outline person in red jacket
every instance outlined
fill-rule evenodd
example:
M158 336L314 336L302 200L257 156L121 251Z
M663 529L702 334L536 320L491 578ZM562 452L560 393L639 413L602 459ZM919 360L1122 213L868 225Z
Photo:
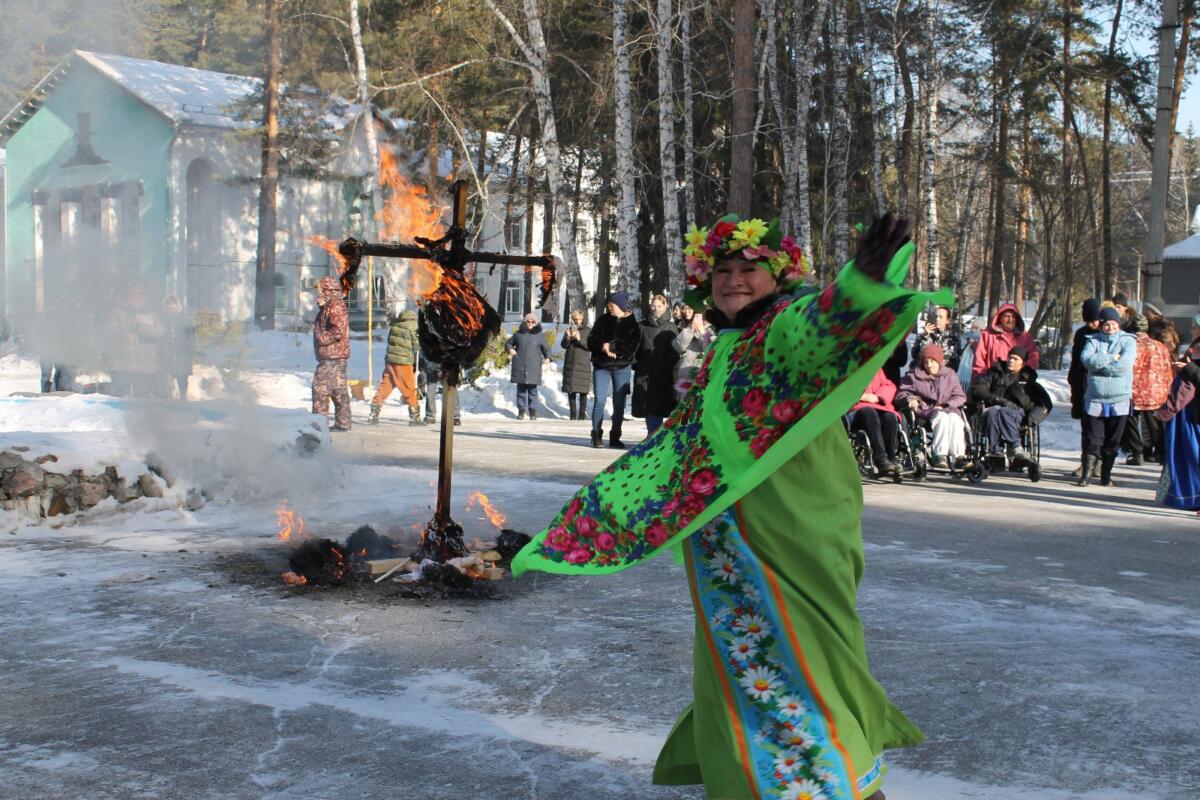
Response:
M1133 404L1123 437L1122 447L1131 454L1125 464L1136 466L1143 465L1146 460L1160 461L1163 441L1162 423L1153 414L1167 402L1175 375L1172 367L1173 357L1167 346L1148 335L1148 319L1134 312L1130 326L1137 337L1137 353L1133 373Z
M350 351L348 308L344 300L339 282L332 277L326 276L317 281L319 312L314 320L313 337L315 354L318 362L313 378L312 389L312 413L320 415L327 415L329 402L332 396L335 413L335 423L331 431L349 431L351 426L350 398L347 386L346 369Z
M899 416L892 405L897 389L881 368L861 396L860 401L851 408L851 431L863 430L870 441L874 463L880 476L896 474L900 468L896 461L898 444Z
M1009 352L1014 346L1022 345L1029 354L1025 364L1035 370L1039 364L1039 354L1036 342L1032 334L1026 330L1025 323L1015 305L1007 302L999 306L989 327L981 333L979 342L976 346L972 368L973 379L988 372L992 365L999 361L1007 361Z

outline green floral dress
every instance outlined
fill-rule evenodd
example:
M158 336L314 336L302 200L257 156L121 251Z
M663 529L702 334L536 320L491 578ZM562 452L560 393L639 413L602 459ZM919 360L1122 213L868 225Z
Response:
M849 263L822 293L804 292L778 300L747 329L725 330L716 338L690 392L658 432L633 448L583 488L513 562L514 575L533 570L570 574L600 574L621 570L678 544L682 550L696 613L694 701L677 722L655 766L656 784L704 784L710 798L786 798L790 800L861 800L882 785L882 749L918 743L923 735L890 702L869 673L855 596L862 570L861 487L852 452L837 419L854 403L927 301L951 302L950 293L920 294L901 287L914 247L908 243L891 261L881 282L872 279Z

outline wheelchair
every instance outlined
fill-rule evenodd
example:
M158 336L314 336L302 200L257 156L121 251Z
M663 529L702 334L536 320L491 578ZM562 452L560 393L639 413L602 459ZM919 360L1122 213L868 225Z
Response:
M981 444L980 457L991 473L1012 472L1016 473L1025 472L1031 482L1039 482L1041 477L1040 456L1040 424L1050 412L1043 406L1035 406L1033 410L1025 414L1019 427L1020 437L1020 445L1027 453L1027 459L1018 461L1007 454L988 454L986 433L984 429L984 407L972 405L968 417L976 440Z
M970 418L961 411L965 419L964 434L966 438L964 455L949 461L946 467L935 467L932 449L932 431L928 424L918 417L915 411L906 407L901 412L904 426L907 430L907 444L912 460L915 480L923 480L930 474L945 474L955 480L965 479L974 484L980 483L988 477L988 469L982 457L984 448L971 424Z
M923 481L928 471L924 460L915 458L910 447L908 431L904 419L900 419L897 441L896 462L901 469L889 476L885 476L879 473L875 465L873 449L866 431L852 428L852 414L847 414L842 417L843 425L851 442L860 474L863 479L873 479L883 481L889 477L893 483L900 484L906 478L916 481Z

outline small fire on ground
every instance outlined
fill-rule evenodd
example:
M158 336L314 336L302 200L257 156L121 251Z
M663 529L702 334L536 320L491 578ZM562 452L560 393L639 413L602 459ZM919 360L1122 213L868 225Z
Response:
M468 498L467 511L477 507L499 531L494 543L477 538L468 543L468 555L442 562L402 555L401 544L365 525L354 531L344 543L313 535L300 514L285 503L276 512L279 541L296 545L288 560L289 570L281 574L282 581L289 586L337 586L352 581L379 583L387 579L402 583L433 582L456 586L474 580L500 580L505 572L498 564L509 562L530 538L527 534L503 528L506 518L483 493L475 492Z

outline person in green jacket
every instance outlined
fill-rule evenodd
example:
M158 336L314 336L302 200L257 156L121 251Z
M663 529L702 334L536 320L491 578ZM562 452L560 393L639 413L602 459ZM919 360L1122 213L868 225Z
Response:
M389 328L385 365L377 392L371 402L368 424L377 424L383 403L395 388L399 390L409 408L409 425L423 425L420 413L420 404L417 388L415 367L420 349L417 331L417 312L406 309L393 319Z
M905 221L885 216L861 238L857 255L822 292L806 288L803 251L773 223L730 215L709 228L689 230L685 256L692 307L711 299L710 316L718 333L690 390L661 428L599 474L513 559L514 576L530 570L569 574L603 574L625 569L669 548L682 554L695 611L694 702L680 715L657 760L653 782L664 785L702 784L711 799L882 800L883 750L919 743L924 735L894 706L870 673L855 594L865 566L861 534L862 492L854 455L838 420L859 398L927 302L950 303L949 292L919 293L902 287L913 252Z

